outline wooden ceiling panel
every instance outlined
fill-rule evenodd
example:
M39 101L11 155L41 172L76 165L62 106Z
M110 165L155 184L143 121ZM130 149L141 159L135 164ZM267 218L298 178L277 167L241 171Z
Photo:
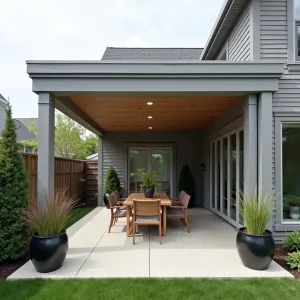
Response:
M238 101L240 101L242 97L129 97L108 97L86 96L68 97L78 108L98 124L104 131L148 131L151 126L153 131L170 131L193 130L200 130L221 115ZM154 102L150 107L147 102ZM147 118L152 115L152 119Z

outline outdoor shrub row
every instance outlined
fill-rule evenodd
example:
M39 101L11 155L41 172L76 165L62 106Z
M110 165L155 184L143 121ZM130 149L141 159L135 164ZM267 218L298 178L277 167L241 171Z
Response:
M287 263L288 264L289 264L292 269L298 269L296 270L300 271L300 232L293 232L288 234L287 235L285 241L285 245L289 250L288 256L285 259Z

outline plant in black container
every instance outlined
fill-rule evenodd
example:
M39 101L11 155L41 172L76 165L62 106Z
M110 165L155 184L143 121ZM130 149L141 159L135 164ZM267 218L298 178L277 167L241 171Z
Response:
M107 171L104 188L104 202L107 208L109 208L109 205L107 200L107 196L116 191L119 192L120 190L120 182L117 171L111 166L110 166Z
M0 141L0 261L5 260L14 260L22 257L27 253L29 239L30 237L28 227L24 222L20 222L20 218L24 209L26 209L28 204L28 182L26 172L24 165L24 161L18 150L16 127L15 122L12 117L12 110L10 105L8 105L6 111L5 124Z
M183 190L184 191L191 196L191 199L189 203L189 206L193 206L194 205L195 191L194 178L192 173L188 165L186 164L187 165L183 165L180 175L178 186L178 190L179 192Z
M143 169L138 169L138 173L140 176L142 182L140 186L143 188L144 192L146 198L153 198L155 189L157 186L158 181L159 179L157 174L156 171L153 171L147 172ZM135 174L130 174L133 175Z
M74 198L67 195L66 191L64 189L56 192L54 197L47 200L45 206L41 205L36 199L31 199L28 208L25 212L25 221L27 222L33 233L29 247L29 253L31 261L38 272L45 273L55 271L61 267L67 254L68 248L68 237L66 231L66 227L76 202Z
M275 244L271 231L267 230L268 224L272 216L272 205L275 199L273 192L258 195L256 187L255 189L248 193L240 193L239 211L246 227L240 228L237 236L236 243L238 252L244 266L256 270L264 270L268 269L274 256Z

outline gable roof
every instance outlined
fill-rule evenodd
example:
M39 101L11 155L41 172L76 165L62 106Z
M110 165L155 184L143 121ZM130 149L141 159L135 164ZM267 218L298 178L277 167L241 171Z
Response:
M202 52L203 48L137 48L107 47L103 55L101 60L199 60Z
M223 46L231 31L243 10L250 1L246 0L225 0L218 17L203 51L201 55L201 60L214 60L221 47Z

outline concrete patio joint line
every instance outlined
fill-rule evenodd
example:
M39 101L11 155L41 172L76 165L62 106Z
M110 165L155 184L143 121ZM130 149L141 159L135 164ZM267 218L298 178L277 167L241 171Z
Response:
M107 231L108 230L108 226L96 244L92 250L83 263L80 267L78 271L76 273L74 277L75 279L76 277L81 270L82 268L85 264L89 258L96 248L103 237Z

